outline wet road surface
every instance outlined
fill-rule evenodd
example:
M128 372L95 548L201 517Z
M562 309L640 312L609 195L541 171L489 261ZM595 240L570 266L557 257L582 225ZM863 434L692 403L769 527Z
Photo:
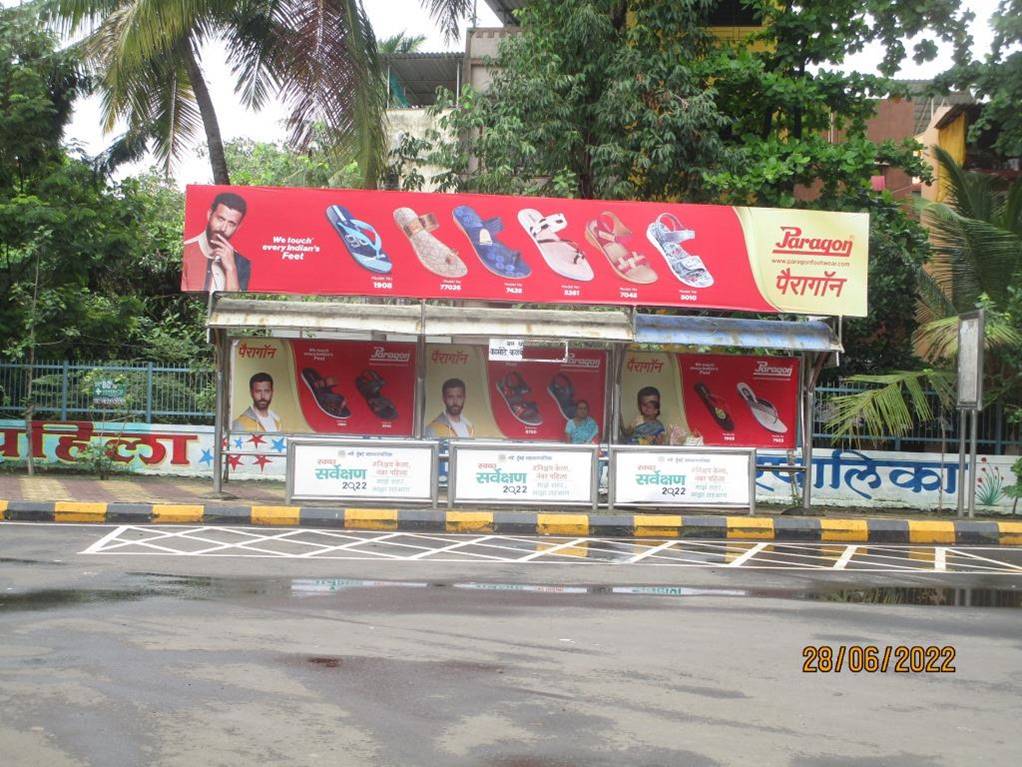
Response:
M870 553L757 547L756 542L652 551L604 542L516 538L504 560L452 556L467 537L440 537L432 543L397 541L440 554L338 558L279 556L273 540L257 542L275 553L217 551L197 556L194 539L177 552L131 553L141 536L120 527L2 524L0 528L0 750L5 765L246 765L250 764L455 765L685 765L758 763L768 765L938 765L1015 762L1022 673L1022 582L1018 550L944 552L945 570L935 569L935 547ZM954 673L802 673L805 646L954 647ZM857 556L893 556L894 568L852 568ZM660 555L694 560L691 566L651 559ZM366 552L387 545L367 536Z

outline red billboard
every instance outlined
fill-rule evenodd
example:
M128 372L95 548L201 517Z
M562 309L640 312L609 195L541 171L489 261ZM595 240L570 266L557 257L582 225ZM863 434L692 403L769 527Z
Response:
M198 292L214 290L274 293L483 300L566 304L653 305L731 310L865 316L869 218L864 214L663 203L291 188L188 186L186 197L182 290Z

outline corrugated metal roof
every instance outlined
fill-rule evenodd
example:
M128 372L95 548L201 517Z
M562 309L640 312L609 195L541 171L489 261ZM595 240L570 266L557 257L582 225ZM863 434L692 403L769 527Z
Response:
M324 333L401 334L464 338L515 337L551 340L567 339L629 342L634 339L630 316L623 311L521 309L513 307L499 308L369 304L345 302L270 301L224 297L216 299L207 322L207 327L235 331L256 329L303 330Z
M463 64L464 54L460 52L441 52L439 53L407 53L382 55L381 59L388 70L400 83L404 90L404 95L410 107L433 105L436 100L435 95L437 88L442 87L454 92L458 89L458 73Z
M719 347L762 348L796 351L810 351L819 352L844 351L828 324L820 321L791 321L640 314L635 317L635 339L636 343L679 344Z

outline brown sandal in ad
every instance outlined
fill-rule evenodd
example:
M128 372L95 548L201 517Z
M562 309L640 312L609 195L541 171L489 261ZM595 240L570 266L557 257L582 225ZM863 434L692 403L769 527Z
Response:
M589 222L586 227L586 240L605 255L615 273L624 280L639 284L650 284L658 279L656 272L650 267L645 256L629 247L629 242L633 237L632 233L615 214L605 211L596 219Z
M439 276L449 278L460 278L467 274L468 270L466 265L459 257L457 252L438 240L431 233L440 227L434 214L417 215L411 208L402 207L394 210L393 215L395 221L408 238L421 263L429 270Z

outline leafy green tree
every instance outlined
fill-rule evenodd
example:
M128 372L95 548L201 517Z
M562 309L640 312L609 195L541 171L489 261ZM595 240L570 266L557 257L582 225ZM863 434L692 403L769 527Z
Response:
M0 353L11 356L74 359L132 357L189 360L207 351L189 340L201 341L201 318L179 291L183 200L180 193L154 177L127 180L114 187L88 159L70 154L60 145L73 100L87 85L74 51L62 51L29 8L0 10Z
M902 40L918 38L911 57L918 62L935 59L937 39L951 43L955 60L966 60L968 39L966 23L972 16L959 10L958 0L921 0L909 4L900 0L807 0L797 3L768 0L742 0L742 6L762 22L757 31L742 39L718 39L712 54L699 62L718 93L717 106L727 117L728 164L707 179L725 200L790 207L811 196L813 207L843 209L846 192L869 188L869 179L879 164L903 167L913 175L921 175L914 144L874 143L867 138L866 123L873 116L876 99L900 91L890 79L909 55ZM876 74L850 73L841 70L848 56L876 43L884 50ZM800 187L813 193L797 194Z
M426 151L430 163L450 170L439 180L444 189L615 199L705 198L703 175L720 161L722 146L718 136L725 124L714 105L714 92L695 75L690 62L706 52L709 38L701 31L701 4L692 1L668 3L577 0L555 1L531 2L518 12L522 33L504 42L489 91L478 94L466 89L457 108L450 109L453 99L442 100L435 110L440 128L428 138L431 145L408 143L400 149L406 160Z
M960 62L938 79L937 83L945 88L953 87L971 90L983 105L978 121L969 128L974 137L987 130L997 132L993 148L1004 157L1022 157L1022 113L1018 108L1022 100L1022 12L1022 0L999 0L990 20L994 35L990 53L981 60L971 60L965 63Z
M338 159L335 153L316 145L303 152L290 151L278 143L256 142L244 138L227 142L225 146L225 155L235 183L243 185L268 186L331 187L357 187L362 177L357 163L352 161L338 168Z
M929 421L934 414L922 391L927 387L935 390L944 408L952 407L959 314L981 307L986 310L984 399L989 403L1000 401L1007 405L1009 418L1022 418L1022 211L1022 180L1005 189L997 189L993 177L964 171L946 151L935 149L948 183L947 201L926 206L923 217L931 231L935 257L926 270L919 270L917 315L921 322L915 338L930 366L919 370L899 370L880 376L853 376L852 380L874 385L861 393L836 398L834 414L828 425L837 435L856 434L864 429L872 433L904 434L915 422Z
M381 174L386 142L384 127L386 96L379 69L375 37L361 0L191 0L171 3L148 0L41 0L44 8L67 33L89 32L81 45L97 74L97 84L103 96L104 126L108 131L122 118L129 127L111 154L119 158L137 156L151 144L168 165L178 158L185 144L202 128L216 184L231 183L216 111L203 73L200 51L204 43L217 38L225 43L229 67L236 80L236 91L245 106L257 110L276 95L290 107L290 143L302 149L311 142L316 124L325 126L331 142L359 161L367 185L374 185ZM429 0L430 10L450 34L468 7L466 0Z

